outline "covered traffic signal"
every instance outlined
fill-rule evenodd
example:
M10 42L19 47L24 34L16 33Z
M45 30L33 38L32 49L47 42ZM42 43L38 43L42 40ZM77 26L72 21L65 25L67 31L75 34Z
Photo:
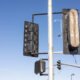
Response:
M44 60L38 60L40 61L36 61L35 64L35 74L43 74L41 73L45 72L46 67L45 69L46 65L46 64Z
M78 10L74 9L64 9L63 12L63 50L64 54L69 54L69 53L74 55L75 54L80 54L79 50L80 48L80 38L79 34L80 34L79 26L79 22L78 18L79 14L78 15Z
M37 57L38 55L39 41L39 29L38 24L26 21L24 23L24 39L23 52L24 56L28 56Z
M60 71L61 69L61 61L59 59L57 62L57 67Z

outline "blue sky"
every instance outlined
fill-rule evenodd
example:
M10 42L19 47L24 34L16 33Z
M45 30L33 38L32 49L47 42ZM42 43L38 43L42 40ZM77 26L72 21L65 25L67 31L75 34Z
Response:
M49 78L47 77L40 77L39 75L35 75L34 72L34 65L35 61L40 59L41 58L45 58L49 57L47 55L41 56L39 56L39 58L24 57L23 54L23 40L24 22L25 20L30 21L31 21L32 17L32 14L36 13L40 13L47 12L47 0L0 0L0 80L45 80L43 79L47 80ZM39 43L40 52L45 51L47 51L48 47L46 46L48 45L47 42L48 42L47 37L47 30L48 32L47 25L47 16L36 16L35 18L35 22L39 24L39 26L40 32L39 30L40 38L40 45ZM54 71L54 76L55 80L59 80L57 79L64 80L70 80L70 75L73 73L75 73L74 79L72 80L78 80L80 76L80 69L63 66L62 65L62 69L60 72L55 66ZM53 11L62 11L63 8L76 8L80 10L80 1L78 0L53 0ZM60 25L61 17L60 15L56 16L55 14L53 21L54 23L54 50L57 51L62 51L62 38L58 38L57 35L60 34L61 34L61 29ZM54 63L56 64L57 59L62 61L62 63L75 64L75 62L73 56L70 55L56 54L54 56ZM74 57L76 58L77 61L77 64L80 64L80 59L78 55ZM54 21L55 20L57 20L57 22L55 22Z

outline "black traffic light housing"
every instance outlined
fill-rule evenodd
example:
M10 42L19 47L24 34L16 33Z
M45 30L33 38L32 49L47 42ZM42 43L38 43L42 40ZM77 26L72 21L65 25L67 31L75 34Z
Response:
M61 69L61 61L59 59L57 62L57 67L60 71Z
M39 28L38 24L26 21L24 23L24 40L23 51L23 55L26 56L38 57L38 53L39 43Z
M41 60L35 62L35 67L34 71L35 69L35 74L41 74L45 72L46 70L46 65L45 61L41 59Z
M72 24L70 23L72 19L70 19L70 16L72 16L70 15L70 12L72 10L76 11L77 14L76 15L73 13L74 14L74 17L76 16L78 17L80 15L78 14L78 10L77 9L63 9L63 52L64 54L72 54L72 55L80 54L80 27L79 27L79 24L77 24L77 27L78 27L78 32L79 32L78 38L79 37L79 45L75 47L71 45L71 38L70 38L71 34L69 29L70 29L70 27L73 27L73 26L70 26ZM78 23L78 18L76 19L74 18L74 25L76 21ZM74 33L75 31L73 31ZM73 16L72 17L73 17ZM75 27L76 27L76 26ZM75 30L75 29L74 29ZM73 40L74 40L74 39ZM77 41L77 40L76 41Z

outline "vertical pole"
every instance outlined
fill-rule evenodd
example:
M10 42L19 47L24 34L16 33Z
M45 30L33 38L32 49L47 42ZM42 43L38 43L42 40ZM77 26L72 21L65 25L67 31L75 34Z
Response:
M72 74L71 76L71 80L72 80Z
M76 74L72 73L74 74L71 74L71 80L72 80L72 77Z
M49 58L48 56L49 64L49 80L53 80L53 48L52 44L53 46L53 41L52 36L53 38L52 33L52 29L53 31L52 26L53 28L52 23L52 0L48 0L48 54Z

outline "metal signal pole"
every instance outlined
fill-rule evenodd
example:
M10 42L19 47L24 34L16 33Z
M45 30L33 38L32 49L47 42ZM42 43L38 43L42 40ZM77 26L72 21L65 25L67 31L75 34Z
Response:
M53 41L52 36L53 38L52 33L52 29L53 31L52 26L53 28L52 21L52 0L48 0L48 54L49 66L49 80L53 80Z

